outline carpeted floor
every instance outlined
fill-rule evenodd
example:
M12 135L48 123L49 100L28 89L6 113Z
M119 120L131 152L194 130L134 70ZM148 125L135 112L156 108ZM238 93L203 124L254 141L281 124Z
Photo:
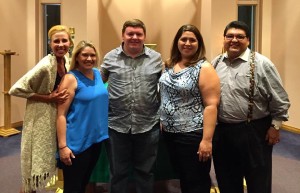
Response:
M300 193L300 185L299 181L300 177L300 135L281 130L281 142L274 147L273 156L273 193ZM18 193L20 186L21 182L20 177L20 144L21 134L11 136L6 138L0 137L0 193ZM166 182L157 182L155 188L156 186L156 193L180 193L177 179ZM214 173L212 168L212 178Z

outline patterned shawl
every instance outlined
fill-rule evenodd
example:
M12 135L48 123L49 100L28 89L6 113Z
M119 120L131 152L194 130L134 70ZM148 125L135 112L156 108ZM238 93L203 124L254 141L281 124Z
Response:
M21 171L23 188L28 192L44 188L47 183L56 173L56 160L55 156L57 148L56 135L56 114L57 112L55 103L49 103L27 100L22 132L21 147ZM56 57L49 54L42 59L36 66L29 71L12 86L8 94L19 97L28 98L36 93L48 95L53 91L57 73L57 64ZM69 61L67 57L65 58L67 68L69 64Z

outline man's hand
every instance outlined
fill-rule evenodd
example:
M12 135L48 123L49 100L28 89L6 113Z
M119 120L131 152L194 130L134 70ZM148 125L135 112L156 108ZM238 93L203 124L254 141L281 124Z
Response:
M266 136L266 140L267 140L269 145L274 145L280 142L280 135L279 130L274 129L276 128L270 127L267 132Z

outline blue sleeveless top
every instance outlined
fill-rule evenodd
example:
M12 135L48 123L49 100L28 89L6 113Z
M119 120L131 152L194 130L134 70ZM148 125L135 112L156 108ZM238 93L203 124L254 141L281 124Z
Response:
M202 63L206 61L201 60L194 66L190 66L177 73L174 73L173 68L166 68L159 80L160 92L161 94L160 119L163 126L163 130L167 132L178 133L183 133L198 130L203 128L203 112L204 108L199 88L199 75Z
M101 141L108 138L108 92L102 80L99 70L94 68L93 70L94 74L94 81L84 76L80 71L74 70L70 71L69 73L74 75L77 80L77 87L74 98L69 108L67 116L67 129L66 133L67 145L73 152L75 154L80 153L87 149L92 145Z

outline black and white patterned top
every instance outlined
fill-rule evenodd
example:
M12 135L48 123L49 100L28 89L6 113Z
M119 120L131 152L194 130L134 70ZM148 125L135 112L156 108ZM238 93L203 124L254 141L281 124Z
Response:
M167 132L177 133L181 133L195 131L203 128L203 112L204 108L199 88L199 74L201 69L201 65L207 61L201 60L194 66L190 66L177 73L174 73L173 68L166 68L161 77L159 83L160 87L161 99L160 112L161 114L160 119L163 126L163 130Z

